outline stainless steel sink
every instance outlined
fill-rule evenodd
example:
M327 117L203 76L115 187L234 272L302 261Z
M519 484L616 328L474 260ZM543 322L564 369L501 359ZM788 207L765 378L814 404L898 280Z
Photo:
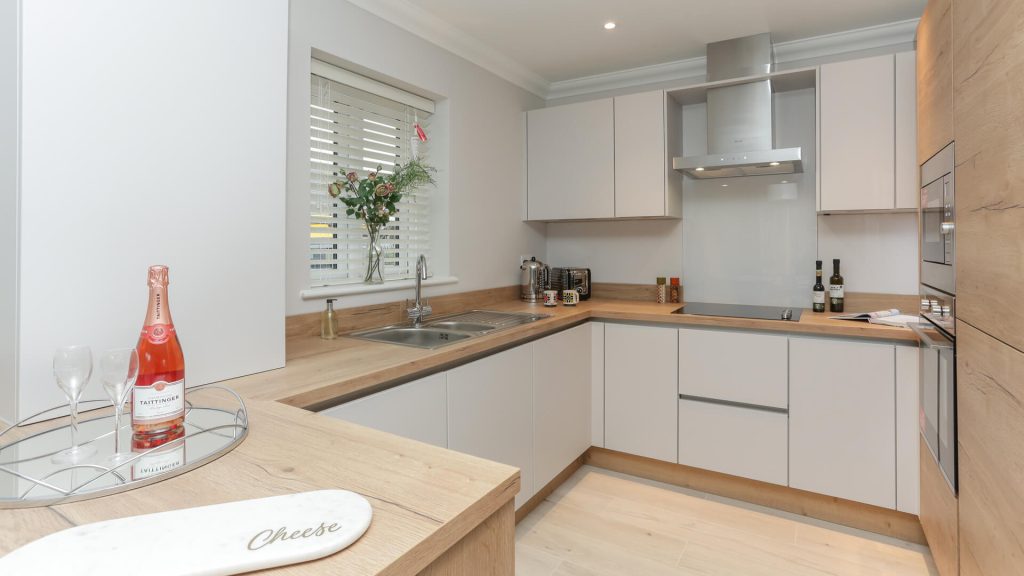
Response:
M409 325L396 325L353 333L351 337L361 339L431 349L442 347L463 340L481 336L549 317L543 314L501 312L478 310L467 312L438 318L418 327Z
M485 332L495 330L495 326L480 323L457 321L438 321L427 324L430 328L458 331L463 332Z
M473 333L460 332L422 327L388 327L386 328L352 335L356 338L431 349L443 346L472 337Z

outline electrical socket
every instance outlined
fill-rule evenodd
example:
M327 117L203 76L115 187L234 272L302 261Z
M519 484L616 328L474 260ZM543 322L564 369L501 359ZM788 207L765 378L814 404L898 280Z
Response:
M519 256L519 260L517 263L517 267L520 267L524 261L528 261L534 256L530 255L521 255Z

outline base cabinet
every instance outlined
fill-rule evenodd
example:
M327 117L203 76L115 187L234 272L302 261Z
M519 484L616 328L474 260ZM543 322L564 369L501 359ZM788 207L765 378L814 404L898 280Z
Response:
M447 410L445 374L440 373L407 383L325 410L322 414L438 446L447 448Z
M789 480L792 487L888 508L896 508L895 383L895 346L888 344L794 337L790 339L790 451Z
M788 416L782 412L680 399L679 404L679 463L690 466L787 486L788 480L787 452Z
M591 325L584 324L544 338L533 343L533 433L534 487L538 490L555 478L567 465L586 451L591 446L591 410L590 406L591 384L590 362L591 340Z
M533 346L526 344L447 371L449 448L520 468L521 472L521 490L514 500L517 509L534 494L533 437L533 387L532 382Z
M671 462L677 462L678 387L677 372L677 329L660 327L613 324L605 324L605 448Z

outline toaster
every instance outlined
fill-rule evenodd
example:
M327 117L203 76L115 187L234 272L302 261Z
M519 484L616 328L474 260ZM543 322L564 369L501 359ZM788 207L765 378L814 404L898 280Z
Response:
M591 294L591 271L589 268L573 267L566 267L564 268L552 268L549 277L549 283L550 289L560 291L570 289L574 290L579 293L581 301L589 299Z

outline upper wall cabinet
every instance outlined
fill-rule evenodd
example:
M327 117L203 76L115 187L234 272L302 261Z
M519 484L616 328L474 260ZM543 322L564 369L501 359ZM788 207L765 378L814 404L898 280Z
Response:
M839 62L823 65L820 74L820 135L820 184L819 211L870 211L917 208L917 166L916 159L914 63L912 52Z
M613 218L615 209L614 132L613 99L592 101L536 110L528 112L527 183L528 187L527 210L528 220L556 220Z
M919 166L954 140L953 121L953 78L951 0L929 0L917 27L917 81L919 88L917 95L918 141L917 162Z
M675 112L666 106L666 96L662 90L607 99L545 108L527 112L527 220L547 221L681 216L681 177L671 170L671 154L668 144L680 138L668 128L681 125L666 117Z

